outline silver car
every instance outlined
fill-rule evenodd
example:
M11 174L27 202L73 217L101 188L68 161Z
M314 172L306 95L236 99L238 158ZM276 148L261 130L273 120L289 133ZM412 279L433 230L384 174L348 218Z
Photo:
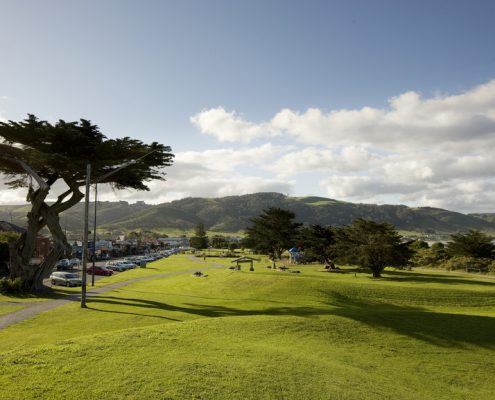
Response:
M72 286L80 286L82 285L82 281L78 274L73 273L69 272L57 271L58 272L53 272L50 276L50 278L52 285L61 285L69 287Z

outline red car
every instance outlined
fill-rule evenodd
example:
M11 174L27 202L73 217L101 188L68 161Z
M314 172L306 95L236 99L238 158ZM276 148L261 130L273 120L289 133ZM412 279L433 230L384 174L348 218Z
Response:
M111 276L113 273L114 272L104 267L95 266L94 269L94 275ZM87 270L88 275L93 273L93 267L88 267Z

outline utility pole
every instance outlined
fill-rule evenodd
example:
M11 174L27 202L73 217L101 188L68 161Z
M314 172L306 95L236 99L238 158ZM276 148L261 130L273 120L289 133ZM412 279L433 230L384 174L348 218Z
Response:
M86 182L85 197L84 220L84 224L82 256L82 280L81 303L81 308L86 308L86 282L87 266L88 240L88 230L89 200L90 183L91 175L91 166L89 162L87 165Z
M94 214L93 235L93 253L92 274L92 284L90 285L94 286L95 280L95 273L96 253L96 241L97 237L96 232L96 228L97 200L97 183L95 183L95 187L94 208Z
M91 166L89 161L87 165L85 198L84 219L83 247L82 262L82 278L81 301L81 308L86 308L86 285L87 263L88 241L89 215L89 199L91 179ZM117 168L109 172L94 179L93 183L97 184L112 175L157 151L159 149L155 149L136 159L128 161ZM96 195L97 193L95 187L95 206L94 229L94 238L96 238L96 205L97 199ZM93 264L93 286L94 284L94 262ZM94 243L94 252L96 252L96 243Z

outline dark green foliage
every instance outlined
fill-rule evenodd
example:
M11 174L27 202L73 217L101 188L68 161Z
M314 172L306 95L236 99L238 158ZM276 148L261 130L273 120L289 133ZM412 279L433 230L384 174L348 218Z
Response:
M21 278L17 277L18 278L0 278L0 293L3 294L15 294L24 292L26 288L25 287L23 280Z
M193 247L197 249L204 249L208 248L208 238L203 223L199 223L196 227L195 229L195 233L193 237L191 237L190 242L191 247Z
M2 276L6 276L8 273L9 250L9 244L0 242L0 277Z
M480 258L465 256L454 256L438 264L438 267L449 271L462 270L468 272L488 272L492 260L485 258Z
M478 258L484 258L491 259L495 258L495 244L492 242L493 238L477 230L471 230L466 233L460 233L451 235L451 241L447 244L446 249L447 253L451 256L462 256Z
M447 260L449 257L445 249L445 245L440 242L432 244L431 248L424 248L414 249L415 253L411 261L413 266L418 266L439 267L441 263Z
M401 243L401 237L395 230L393 225L386 223L378 223L370 220L356 219L352 224L336 230L336 242L334 249L337 255L337 260L340 262L353 264L368 268L372 271L374 277L380 277L383 270L386 266L402 267L407 265L413 253L407 243Z
M4 157L0 157L0 172L12 178L8 184L13 187L28 187L27 173L16 160L22 160L30 166L46 181L62 179L68 183L81 186L84 182L87 161L92 164L92 176L101 176L128 161L135 160L154 150L151 154L133 164L131 168L124 168L114 175L102 180L103 183L109 183L118 188L132 188L140 190L149 190L145 182L155 179L163 179L163 172L158 168L171 165L173 156L170 152L170 147L154 142L148 146L138 140L127 137L119 139L107 139L100 131L98 127L87 120L82 119L78 122L68 122L60 120L54 125L38 119L33 115L29 115L27 119L21 122L0 122L0 137L5 140L0 146Z
M223 249L228 248L229 244L224 236L219 235L215 235L210 239L209 243L212 248L219 249Z
M435 260L435 262L439 262L445 260L449 257L445 248L444 244L440 242L437 242L432 245L430 249L431 253Z
M429 247L428 243L422 240L419 240L419 239L410 243L410 247L415 250L424 249L428 249Z
M301 224L293 222L295 218L295 214L290 211L274 207L270 207L259 216L252 219L252 225L246 229L246 237L244 241L244 246L254 249L262 253L270 255L274 259L280 258L283 251L287 250L294 245L297 231Z
M332 260L334 257L334 253L332 246L335 242L335 235L333 229L330 227L324 227L320 225L312 225L308 227L304 227L300 229L297 238L297 246L303 251L303 258L302 262L315 262L315 261L326 264L331 264Z
M8 267L9 257L10 256L9 245L14 243L19 239L20 234L16 232L0 232L0 277L8 275L9 271Z

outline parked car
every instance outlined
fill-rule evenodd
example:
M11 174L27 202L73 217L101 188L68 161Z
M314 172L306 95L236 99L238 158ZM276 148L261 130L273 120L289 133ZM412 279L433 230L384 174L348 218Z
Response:
M124 259L124 262L127 262L135 264L138 266L142 268L146 267L147 262L144 258L140 257L134 257L132 258Z
M105 267L95 266L94 269L94 273L95 275L110 276L113 274L113 271ZM93 272L93 268L92 266L87 268L87 272L88 274L92 274Z
M137 267L137 265L135 263L127 261L122 261L117 263L127 269L132 269Z
M62 259L58 261L56 265L56 269L59 271L66 271L72 269L72 267L68 259Z
M56 272L51 273L50 278L52 285L61 285L69 287L72 286L80 286L82 285L82 281L78 274L69 272L56 271Z
M126 271L128 268L116 262L107 262L105 266L105 268L106 268L112 271L117 271L119 272Z
M73 267L79 267L81 263L81 260L77 258L73 258L69 260L69 265Z

